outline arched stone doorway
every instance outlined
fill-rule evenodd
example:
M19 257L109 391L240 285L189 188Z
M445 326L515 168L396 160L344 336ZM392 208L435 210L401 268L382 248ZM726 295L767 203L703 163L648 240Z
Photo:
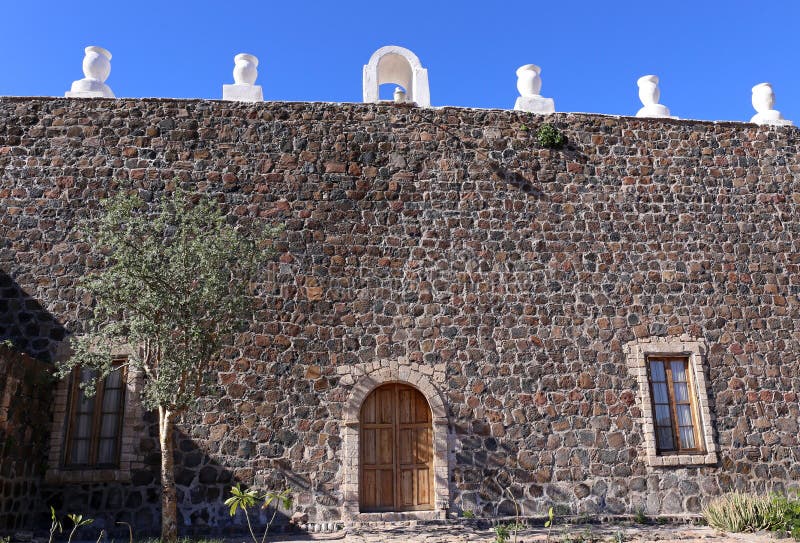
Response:
M433 510L433 434L431 410L425 397L416 389L406 384L390 383L381 386L372 391L362 404L360 415L360 467L359 490L360 512L369 512Z
M430 519L444 518L449 507L448 422L443 399L428 377L407 367L392 368L384 368L360 377L355 384L347 401L344 412L344 426L342 430L343 444L343 518L346 522L371 519L373 515L392 515L409 518ZM432 504L426 509L395 511L393 502L392 509L384 508L382 512L361 512L361 433L361 414L365 401L372 392L387 384L395 384L408 387L422 396L430 410L430 419L432 454Z

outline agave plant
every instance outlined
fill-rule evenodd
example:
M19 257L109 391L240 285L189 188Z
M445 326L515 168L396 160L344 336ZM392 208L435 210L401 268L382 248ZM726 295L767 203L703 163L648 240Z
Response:
M758 496L754 494L732 492L718 497L702 510L702 514L710 526L728 532L755 532L763 530L772 530L776 528L777 519L782 516L775 509L780 506L768 496Z

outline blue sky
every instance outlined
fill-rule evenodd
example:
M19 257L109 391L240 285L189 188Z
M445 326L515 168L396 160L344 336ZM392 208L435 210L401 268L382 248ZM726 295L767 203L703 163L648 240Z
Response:
M259 79L266 100L311 101L361 101L361 68L378 47L390 44L406 46L416 53L429 72L432 104L488 108L511 108L517 95L515 69L530 62L542 66L543 96L555 98L556 110L631 115L640 107L635 79L649 73L661 78L661 102L681 118L745 121L755 114L750 103L751 86L764 81L772 82L777 97L776 108L800 125L800 39L800 1L594 1L536 0L499 2L388 0L323 2L119 0L96 1L72 0L0 0L0 95L63 96L73 80L82 77L81 62L85 45L100 45L113 52L112 72L108 82L118 97L221 98L221 85L232 82L233 55L246 51L260 58Z

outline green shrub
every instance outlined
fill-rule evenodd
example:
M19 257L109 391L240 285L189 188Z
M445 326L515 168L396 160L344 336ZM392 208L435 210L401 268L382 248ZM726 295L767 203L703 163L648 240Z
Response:
M549 123L545 123L537 131L536 135L538 143L543 147L557 149L561 148L566 142L566 138L559 130Z
M772 497L772 502L774 506L773 517L769 519L775 526L774 531L779 532L780 536L788 535L800 542L800 501L797 497L791 498L785 496L777 495Z
M494 527L495 535L495 543L507 543L510 538L510 533L509 526L505 524L499 524Z

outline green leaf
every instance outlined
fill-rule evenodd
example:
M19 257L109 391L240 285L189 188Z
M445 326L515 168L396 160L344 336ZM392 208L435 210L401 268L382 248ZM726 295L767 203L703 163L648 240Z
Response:
M269 247L281 229L254 224L246 228L230 224L227 212L211 198L177 189L149 203L123 190L103 202L101 213L83 226L85 240L91 248L87 259L94 263L81 281L81 295L89 295L93 301L93 313L85 334L70 342L75 354L57 365L59 376L67 376L76 364L96 371L101 379L114 370L111 354L124 345L138 345L126 362L131 368L144 371L148 376L143 385L143 400L147 408L180 411L195 408L197 396L208 392L216 382L212 364L233 336L252 321L256 299L253 285L259 284L261 271L272 252ZM91 383L84 393L92 395Z
M233 497L229 498L224 501L224 505L229 506L230 508L230 516L234 516L238 507L239 503L238 499L236 497Z

